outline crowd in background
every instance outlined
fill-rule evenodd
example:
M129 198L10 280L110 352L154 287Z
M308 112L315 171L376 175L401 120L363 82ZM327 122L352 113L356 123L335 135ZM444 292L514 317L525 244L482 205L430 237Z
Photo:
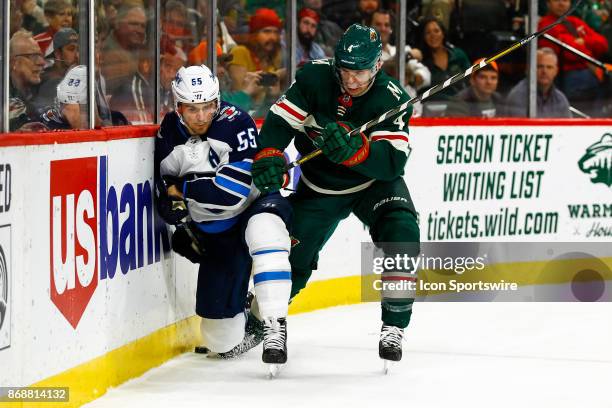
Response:
M87 76L79 52L80 41L79 4L76 0L10 0L10 129L27 131L84 127L87 119ZM407 21L405 88L414 95L468 68L481 58L492 55L525 35L527 0L408 0ZM96 2L95 55L95 126L154 123L155 119L155 0L102 0ZM285 1L264 0L226 0L218 2L216 52L222 98L241 107L256 117L264 117L269 107L289 85ZM297 48L295 52L298 67L311 60L333 57L334 46L343 31L354 22L371 26L379 32L383 45L383 69L394 77L398 75L396 38L399 4L398 0L300 0L297 9ZM495 117L527 115L528 83L526 79L527 49L523 48L477 72L467 79L430 98L415 110L415 115ZM539 39L537 59L538 117L571 117L570 107L592 117L609 117L612 110L610 76L582 58L545 39ZM206 63L208 50L207 27L210 12L207 0L161 0L159 116L174 108L170 84L180 66ZM611 0L584 0L578 11L548 33L585 54L605 63L612 63L612 52L608 46L612 36ZM571 0L540 0L538 28L551 24L571 6Z

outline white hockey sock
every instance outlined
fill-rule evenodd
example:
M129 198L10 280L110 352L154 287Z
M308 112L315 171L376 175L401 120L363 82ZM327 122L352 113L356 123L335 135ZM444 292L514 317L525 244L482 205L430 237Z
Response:
M284 223L279 216L269 213L262 213L254 216L249 220L246 230L246 241L253 260L253 271L254 289L257 302L259 315L263 318L272 317L286 317L288 310L288 304L291 287L291 269L289 261L290 239Z

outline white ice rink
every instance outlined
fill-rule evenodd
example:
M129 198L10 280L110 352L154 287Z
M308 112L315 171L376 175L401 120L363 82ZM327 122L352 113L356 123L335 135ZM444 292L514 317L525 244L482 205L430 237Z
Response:
M377 355L380 305L372 304L339 307L288 317L289 362L276 379L268 380L261 358L261 346L235 361L219 361L192 353L184 354L109 392L86 407L165 407L226 407L341 408L364 407L388 408L401 407L487 408L612 407L612 303L417 303L404 345L404 357L386 377L382 373L382 364Z

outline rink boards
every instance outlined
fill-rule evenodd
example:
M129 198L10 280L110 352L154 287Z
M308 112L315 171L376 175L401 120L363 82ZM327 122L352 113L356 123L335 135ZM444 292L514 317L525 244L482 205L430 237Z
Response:
M197 320L193 315L197 268L169 251L169 229L156 218L153 203L153 149L156 127L145 127L29 135L3 135L0 146L0 297L7 307L0 329L0 367L0 386L70 386L70 400L75 406L102 395L108 389L190 348L198 342ZM558 122L492 121L483 126L481 122L428 122L423 120L411 129L410 142L413 150L404 174L418 212L423 241L558 241L569 242L612 241L612 135L612 121L582 122L564 121ZM360 242L370 240L367 231L353 216L343 223L325 248L311 284L291 306L292 312L301 312L339 304L359 302Z

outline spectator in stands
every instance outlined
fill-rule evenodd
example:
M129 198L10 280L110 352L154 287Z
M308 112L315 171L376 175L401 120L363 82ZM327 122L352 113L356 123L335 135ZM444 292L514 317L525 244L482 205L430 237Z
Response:
M11 15L9 29L9 36L12 37L14 33L18 31L23 29L24 16L22 12L22 0L10 0L10 5Z
M559 71L558 64L558 58L554 51L550 48L542 48L537 51L537 117L542 118L554 118L571 117L569 102L563 93L556 88L554 81ZM529 95L528 94L528 79L523 79L509 93L506 100L507 110L508 116L526 117L528 115L527 108Z
M571 103L579 109L592 115L596 115L601 104L602 94L598 78L586 61L574 54L564 50L546 39L540 39L540 45L552 48L559 57L559 65L562 72L561 77L561 88ZM574 16L568 16L563 22L550 30L548 34L592 57L599 59L608 51L608 41L579 18ZM548 13L539 20L538 30L552 23L556 20L570 8L571 0L547 0Z
M503 116L505 112L503 99L500 94L496 92L499 78L499 69L496 61L489 64L472 74L470 78L470 86L456 94L450 101L447 112L448 116L493 118L491 117ZM474 62L475 65L481 62L482 58Z
M586 0L581 3L574 14L582 19L586 24L597 32L601 32L601 28L605 22L609 19L610 9L612 5L611 1L597 0Z
M229 33L239 42L238 39L248 35L249 27L248 29L249 16L246 10L244 9L242 0L226 0L217 3L221 15Z
M255 107L253 101L253 97L264 91L264 87L259 84L261 77L259 73L253 72L247 72L240 87L234 87L228 72L227 66L230 64L233 57L231 54L224 54L219 58L218 56L217 76L219 80L222 100L236 105L253 116L256 113L260 116L264 116L262 112L255 112Z
M397 77L397 65L394 59L396 52L396 47L389 43L392 32L393 15L390 10L382 9L374 12L372 19L372 26L379 32L383 48L382 52L383 70L392 76ZM431 71L419 61L422 57L422 53L418 49L414 49L407 45L405 49L407 62L406 67L406 86L412 87L415 90L431 85Z
M140 52L145 45L147 24L144 9L139 6L123 6L119 8L114 26L110 34L106 39L102 49L102 72L107 82L107 87L109 94L113 97L121 91L121 88L131 81L134 76L138 71L139 59Z
M23 31L18 31L12 37L9 44L10 62L10 68L9 95L10 99L9 114L9 126L11 131L17 130L27 123L32 121L35 110L32 101L35 97L38 91L38 87L41 82L41 75L45 65L45 61L42 53L40 47L29 32Z
M325 53L320 45L314 41L318 29L319 17L318 13L312 9L306 8L302 8L299 12L297 18L298 24L297 31L298 43L297 41L296 62L299 67L310 60L322 59L326 57Z
M70 2L66 0L48 0L44 6L44 14L48 24L47 30L35 36L34 38L38 43L41 49L45 55L49 53L53 38L56 32L61 28L72 26L73 14L74 10Z
M188 54L194 46L195 39L193 34L189 25L187 7L183 3L176 0L169 0L165 5L162 16L162 33L172 42L174 46L181 49L186 54Z
M349 21L346 27L347 27L354 23L358 23L367 26L371 26L371 20L373 15L375 11L379 9L381 5L379 0L358 0L357 11L353 14L352 21Z
M273 9L262 8L257 10L255 14L250 17L249 24L249 28L251 37L248 46L236 46L231 52L233 56L232 66L239 66L244 68L248 71L265 71L269 72L278 70L281 66L281 55L280 32L282 25L281 19Z
M455 0L423 0L421 8L421 17L425 19L432 18L436 18L448 33L450 26L450 21L451 15L455 7Z
M160 65L160 83L161 87L160 92L160 117L162 117L168 112L174 109L174 104L171 83L175 78L177 71L186 64L187 58L183 50L174 46L171 42L162 43L164 47L160 47L161 58Z
M217 55L227 54L237 45L236 43L230 34L222 18L217 21L217 41L216 45L217 51ZM208 42L206 38L203 38L201 42L188 53L188 59L189 65L193 65L208 64L207 58L208 48Z
M396 47L390 43L391 36L393 31L392 26L393 28L394 15L390 10L384 9L376 10L372 17L372 26L379 32L383 46L382 55L383 63L395 57L396 53ZM423 58L422 52L417 48L413 48L409 45L406 45L405 52L410 55L410 59L414 59L421 61Z
M281 66L282 60L281 55L280 32L282 25L280 18L274 10L261 7L250 19L249 24L251 36L248 48L240 44L231 50L232 60L228 67L228 72L232 82L234 91L244 90L248 81L246 77L247 72L255 72L259 77L259 83L263 85L253 97L253 103L258 106L257 110L266 110L280 95L280 83L284 79L285 71Z
M20 0L21 4L21 10L20 10L23 15L23 22L22 27L28 31L30 31L36 34L43 32L48 25L47 21L45 17L43 7L38 4L36 0ZM11 14L17 10L15 9L11 9Z
M335 22L345 31L351 24L358 23L363 25L370 26L372 14L381 7L381 0L353 0L351 1L330 1L324 2L323 8L329 19Z
M314 41L322 46L325 54L329 56L333 55L335 46L342 35L343 31L337 23L329 19L323 11L322 8L323 0L304 0L303 6L315 10L319 16L317 31Z
M51 49L53 50L46 58L52 57L52 65L46 68L42 75L42 79L38 94L34 102L38 108L48 106L52 103L56 96L58 84L62 81L69 69L79 63L78 35L74 29L70 28L63 28L55 33Z
M457 47L449 48L445 47L446 30L440 21L435 18L430 18L423 21L421 25L421 43L420 48L423 54L423 64L428 67L431 73L431 84L435 85L443 82L450 77L465 70L470 67L469 59L463 50ZM447 106L446 101L466 86L460 82L452 86L428 99L424 104L424 116L437 116L443 114Z

